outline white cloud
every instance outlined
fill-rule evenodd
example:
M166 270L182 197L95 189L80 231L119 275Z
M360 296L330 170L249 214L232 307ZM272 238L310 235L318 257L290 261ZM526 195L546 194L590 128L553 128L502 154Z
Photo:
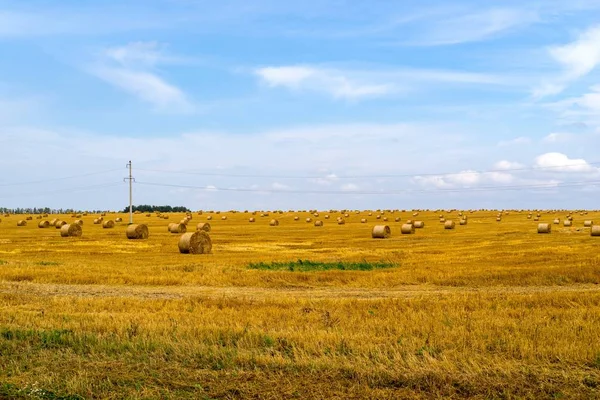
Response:
M271 185L272 189L279 190L285 190L290 188L290 186L281 183L275 182Z
M256 69L255 72L261 79L264 82L271 87L283 87L294 90L306 90L325 93L335 98L354 100L371 97L377 97L387 95L393 91L393 87L388 84L375 84L365 83L348 77L341 71L321 69L311 67L295 66L284 66L280 67L268 67Z
M457 71L402 68L390 69L375 67L371 69L364 69L338 68L327 66L291 65L293 66L273 66L258 68L253 71L260 80L269 87L281 87L293 91L305 91L325 94L338 99L355 100L394 95L420 89L426 85L452 84L473 85L513 85L517 83L505 77L479 73Z
M563 45L550 47L548 50L549 55L562 67L563 71L558 77L555 77L553 82L543 82L532 90L532 96L536 99L559 94L572 82L579 79L593 71L600 63L600 25L595 25L580 34L577 39L570 43Z
M89 68L89 72L108 83L138 98L143 101L152 104L160 111L187 112L193 111L195 107L180 88L167 82L157 74L153 67L163 58L158 44L154 42L134 42L124 46L108 48L103 51L101 60L94 66Z
M498 146L507 146L522 145L531 143L532 141L530 138L526 137L519 137L512 139L498 142Z
M493 168L497 170L509 170L520 169L525 168L523 164L517 162L513 162L505 160L502 160L494 164Z
M535 158L534 167L546 170L550 172L597 172L599 168L594 168L583 159L571 159L564 154L555 152L543 154Z
M441 45L450 45L485 40L540 20L535 12L524 9L498 8L493 8L476 12L451 15L446 14L430 15L427 21L418 21L423 28L419 29L415 32L417 39L410 44L430 46Z
M576 79L588 74L600 63L600 24L590 28L581 34L574 42L561 46L556 46L549 49L550 55L566 69L566 79Z
M425 187L432 187L440 189L465 188L475 188L481 186L512 183L514 179L513 175L505 172L479 172L471 170L466 170L459 173L443 175L421 176L417 176L412 179L413 183L415 183Z
M542 139L544 142L551 143L556 143L569 141L572 137L572 134L568 133L563 133L557 132L555 133L551 133Z
M355 191L359 190L359 186L356 184L352 183L348 183L341 186L341 190L346 191Z

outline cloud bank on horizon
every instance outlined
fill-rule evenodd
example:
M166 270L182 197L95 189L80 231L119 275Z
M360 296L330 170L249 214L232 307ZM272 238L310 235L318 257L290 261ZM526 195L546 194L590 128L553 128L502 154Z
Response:
M598 208L594 199L600 191L600 25L594 18L600 11L598 0L520 2L509 0L497 6L472 0L411 2L383 1L375 4L345 1L308 1L297 4L267 0L219 2L203 0L104 1L99 3L0 0L0 171L0 207L56 207L88 209L121 209L127 201L125 162L133 160L136 203L184 205L194 209L359 208Z

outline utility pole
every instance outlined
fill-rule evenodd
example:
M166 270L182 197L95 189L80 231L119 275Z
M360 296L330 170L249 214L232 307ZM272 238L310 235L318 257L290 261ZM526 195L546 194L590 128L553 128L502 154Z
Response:
M132 177L132 163L130 160L126 166L127 167L129 171L129 176L128 178L124 178L124 181L127 180L129 181L129 224L133 224L133 207L132 202L133 204L132 191L132 185L135 180L136 179Z

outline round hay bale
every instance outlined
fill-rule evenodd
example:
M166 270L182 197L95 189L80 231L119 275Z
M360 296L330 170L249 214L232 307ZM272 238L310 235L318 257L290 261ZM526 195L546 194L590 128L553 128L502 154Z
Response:
M539 221L540 217L534 217L533 220L535 221Z
M557 224L556 225L560 224L560 219L556 218L558 219L554 219L553 224Z
M346 218L348 218L350 215L347 213L345 213L344 216Z
M101 213L101 217L106 216L106 213Z
M121 217L117 217L115 220L115 222L119 223L123 221Z
M306 223L308 223L312 222L312 219L309 217L305 219Z
M212 216L208 215L210 216L207 216L207 220L212 220Z
M323 225L323 221L319 220L317 220L314 222L314 226L317 227L322 227Z
M467 225L467 221L466 219L462 219L459 221L459 225Z
M149 217L151 217L151 215L152 214L148 213L144 216Z
M587 220L585 221L584 222L584 227L592 227L593 225L593 221L591 220Z
M40 215L36 216L36 219L40 219L44 218Z
M383 220L385 222L389 221L388 220L388 217L383 217L382 221Z
M446 219L444 218L440 218L439 221L441 223L445 223L446 221Z
M27 221L32 220L33 220L33 217L32 216L28 216L27 218L26 216L26 220L29 220Z
M178 244L179 249L180 253L185 254L207 254L211 252L212 248L212 243L210 237L207 232L203 231L195 231L197 232L184 233L180 238Z
M46 220L45 220L38 222L38 227L44 229L44 228L48 228L50 226L50 222Z
M424 222L422 221L415 221L411 223L413 225L415 229L420 229L424 228Z
M363 218L359 221L362 223L367 223L367 219Z
M345 220L342 218L338 218L337 223L339 225L343 225L345 224Z
M221 220L227 220L227 216L223 216L222 215Z
M547 223L542 223L538 224L537 232L540 234L547 234L551 233L551 224Z
M187 231L187 227L185 224L177 223L172 223L174 224L169 224L169 232L175 234L186 233Z
M376 219L381 219L381 215L379 214L377 214L376 217Z
M591 236L596 236L594 237L600 236L600 225L595 225L591 227Z
M415 232L415 228L413 224L406 223L401 226L401 233L404 234L414 234Z
M566 227L571 227L572 225L572 221L570 220L564 220L563 224L565 228Z
M444 227L445 229L450 230L455 229L455 222L451 220L447 220L446 222L445 220Z
M297 217L296 215L294 218L294 221L298 221L299 219L298 215Z
M83 220L79 219L77 221L76 219L73 223L78 225L83 226L84 223Z
M94 219L93 222L93 224L100 224L101 221L98 219ZM52 221L51 224L52 226Z
M249 217L249 222L251 223L255 222L255 218L251 217L250 219Z
M372 212L370 212L369 211L368 216L372 216Z
M395 220L395 222L400 222L401 220L401 218L400 217L396 217Z
M61 221L57 221L54 226L58 229L61 229L66 223L67 225L66 221L59 220Z
M22 226L26 226L27 224L26 220L20 220L17 222L17 226L22 227Z
M188 220L184 218L185 219L180 220L179 223L182 224L186 225L188 224Z
M372 234L372 238L383 239L389 238L391 235L391 230L389 226L385 225L377 225L373 227Z
M109 220L102 222L102 227L105 229L110 229L114 228L115 224L114 221L110 220Z
M82 236L82 229L81 225L77 224L64 224L60 229L60 233L61 237L78 237Z
M196 228L198 228L195 230L201 230L206 232L210 232L211 230L211 225L208 223L198 223Z
M126 234L127 238L131 240L146 239L149 237L149 230L147 225L145 224L132 224L128 226L126 230Z
M279 226L279 221L276 219L272 219L271 221L270 219L269 225L272 226Z
M327 213L324 217L325 219L329 219L330 217Z
M58 219L55 218L51 220L50 223L51 226L55 226L56 222L58 222Z
M497 217L496 220L497 222L501 222L501 217Z

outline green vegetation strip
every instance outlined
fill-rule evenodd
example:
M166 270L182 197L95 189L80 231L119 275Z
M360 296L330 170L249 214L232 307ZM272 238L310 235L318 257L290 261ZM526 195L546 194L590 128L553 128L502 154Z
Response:
M249 264L247 268L260 270L283 271L302 272L336 270L361 271L370 271L375 269L390 268L398 267L396 264L387 262L369 262L365 261L357 262L345 262L341 261L337 262L324 262L305 260L296 260L298 261L282 262L272 262L268 263L262 262Z

